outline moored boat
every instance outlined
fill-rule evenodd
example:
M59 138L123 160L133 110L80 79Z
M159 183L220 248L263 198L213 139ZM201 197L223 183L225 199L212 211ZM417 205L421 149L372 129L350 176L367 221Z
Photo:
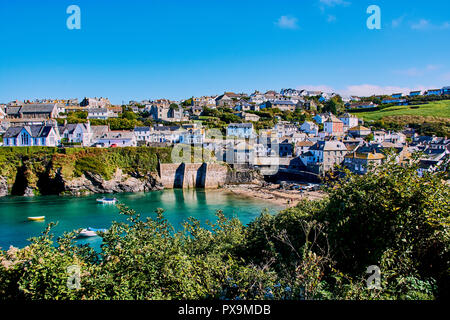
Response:
M99 229L88 227L90 228L84 229L82 229L78 235L79 238L95 237L98 236L98 232L105 232L108 230L104 229Z
M98 203L107 204L114 204L118 201L117 200L116 198L100 198L96 200Z
M92 231L97 233L98 232L105 232L108 230L104 229L98 229L89 227L87 230Z
M85 229L83 229L78 235L78 237L85 238L90 237L94 237L98 236L96 232L91 230Z

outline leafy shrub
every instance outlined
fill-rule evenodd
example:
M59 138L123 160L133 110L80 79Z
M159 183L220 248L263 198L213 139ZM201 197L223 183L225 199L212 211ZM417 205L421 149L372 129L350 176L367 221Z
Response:
M364 176L354 175L348 172L340 179L329 184L329 198L319 201L303 202L274 216L264 213L249 225L244 227L238 219L226 219L221 212L217 212L217 221L203 228L195 218L185 222L182 230L177 231L164 219L162 210L158 210L154 217L145 219L123 205L119 205L120 213L127 216L127 223L113 222L112 227L100 235L103 239L102 250L96 253L87 245L80 246L75 243L76 232L68 233L54 242L51 233L51 224L40 237L31 239L31 244L23 249L12 248L0 252L0 298L7 299L431 299L448 297L450 278L449 186L443 183L441 174L427 174L419 178L416 165L401 166L391 161L374 169ZM368 290L366 284L366 267L376 264L381 270L381 289ZM81 290L67 290L67 268L73 264L81 267ZM89 168L89 162L83 162L84 167Z

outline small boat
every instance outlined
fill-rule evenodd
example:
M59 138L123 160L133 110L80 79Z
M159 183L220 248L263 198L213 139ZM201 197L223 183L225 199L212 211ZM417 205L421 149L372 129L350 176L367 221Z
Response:
M104 229L98 229L89 227L89 228L86 230L91 231L98 233L96 232L105 232L108 230Z
M96 232L94 231L89 230L87 229L83 229L78 235L78 237L83 238L91 237L95 237L98 236Z
M45 220L45 216L36 216L34 217L28 217L28 220L31 221L41 221Z
M114 204L118 201L117 200L116 198L99 198L101 199L97 199L98 204L99 203L106 204Z
M84 229L82 229L80 233L78 235L79 238L95 237L98 236L97 232L105 232L108 230L104 229L99 229L88 227L90 228Z

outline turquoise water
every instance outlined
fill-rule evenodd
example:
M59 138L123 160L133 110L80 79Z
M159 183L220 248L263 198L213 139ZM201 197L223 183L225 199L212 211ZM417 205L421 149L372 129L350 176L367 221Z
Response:
M11 245L18 247L26 246L30 237L38 236L49 222L58 222L58 226L53 229L53 233L58 236L65 232L87 227L100 228L108 228L113 221L125 221L125 217L119 214L115 206L99 204L95 201L100 195L82 197L69 197L45 196L29 198L19 197L10 197L0 198L0 248L7 249ZM238 217L242 223L247 224L259 215L266 207L272 214L283 208L270 203L234 195L230 193L218 190L209 191L201 190L165 190L145 193L106 195L117 198L121 202L140 213L144 217L150 216L155 218L155 209L160 208L166 209L164 215L176 229L181 227L181 223L191 217L197 218L204 225L207 220L216 221L215 210L222 210L227 217ZM78 241L81 243L90 243L94 248L99 248L101 239L97 237ZM46 216L46 220L42 222L31 222L26 219L30 216Z

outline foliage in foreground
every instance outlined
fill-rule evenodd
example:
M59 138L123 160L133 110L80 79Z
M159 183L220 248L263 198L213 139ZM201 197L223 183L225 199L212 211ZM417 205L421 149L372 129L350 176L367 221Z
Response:
M419 177L414 166L403 167L390 162L364 176L347 175L330 186L328 199L321 201L303 202L274 216L264 213L248 226L244 226L236 219L228 219L219 211L217 222L204 229L196 219L190 219L179 232L164 219L162 209L152 218L142 218L135 212L120 204L121 213L128 216L128 223L115 223L103 236L102 252L96 253L91 247L75 245L76 233L68 233L53 243L50 224L41 236L33 239L30 245L22 249L13 248L0 252L0 297L4 299L432 299L448 297L450 278L449 188L437 174ZM376 264L381 270L381 289L367 289L367 268ZM68 269L72 264L80 267L81 290L72 290L67 287Z

